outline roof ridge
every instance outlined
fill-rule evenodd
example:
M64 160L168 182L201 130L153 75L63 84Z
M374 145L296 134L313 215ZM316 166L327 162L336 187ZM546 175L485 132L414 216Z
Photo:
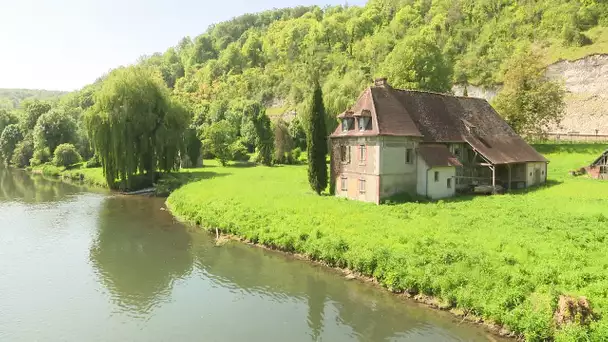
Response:
M454 95L456 94L447 93L443 93L439 92L422 90L412 89L403 89L395 88L391 87L391 89L401 92L421 93L428 94L437 95L445 97L461 98L466 99L481 100L487 102L487 100L482 98L468 96Z

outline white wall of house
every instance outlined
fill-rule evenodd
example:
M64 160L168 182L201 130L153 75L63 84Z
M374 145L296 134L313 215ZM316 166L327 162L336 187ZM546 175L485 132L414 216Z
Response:
M438 167L436 168L432 168L427 171L427 178L428 184L427 197L434 199L439 199L454 196L456 187L455 182L456 171L455 167ZM438 177L436 181L435 177L435 173L437 173ZM448 179L450 179L450 187L448 187Z
M535 186L537 185L546 183L547 175L547 163L541 162L534 163L526 163L526 175L527 187Z
M417 193L418 195L426 197L427 195L427 176L428 166L420 156L417 156Z
M397 194L406 192L412 194L416 192L417 176L417 157L416 148L418 144L416 140L405 137L381 137L380 144L380 198L385 198ZM406 158L409 149L409 162Z

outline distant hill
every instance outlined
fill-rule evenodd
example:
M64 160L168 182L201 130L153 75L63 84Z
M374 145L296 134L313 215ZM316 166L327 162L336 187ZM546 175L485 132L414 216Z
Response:
M28 99L41 99L41 100L58 98L68 92L58 91L41 90L33 89L0 89L0 108L17 108L21 101Z

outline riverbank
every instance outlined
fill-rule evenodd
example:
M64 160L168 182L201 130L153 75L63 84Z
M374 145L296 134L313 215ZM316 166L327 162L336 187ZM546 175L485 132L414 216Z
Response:
M45 164L30 168L27 169L34 174L39 174L48 177L57 178L61 180L66 180L76 182L81 182L86 185L99 187L108 188L105 178L103 175L103 171L101 167L95 168L85 168L82 163L71 168L59 167L47 164Z
M587 296L598 318L608 307L608 295L602 289L608 288L605 271L608 266L608 247L604 242L608 213L608 183L568 176L568 171L589 163L606 147L601 145L549 145L538 147L551 160L548 185L534 190L500 196L464 197L433 203L410 203L380 206L315 195L308 188L305 166L236 168L213 165L189 172L205 173L205 180L188 184L168 197L167 205L174 214L181 219L255 243L296 254L372 278L392 292L434 297L446 308L450 308L494 322L533 340L571 338L575 335L586 336L595 341L608 334L608 320L601 318L587 327L571 326L565 329L556 329L553 317L560 295Z

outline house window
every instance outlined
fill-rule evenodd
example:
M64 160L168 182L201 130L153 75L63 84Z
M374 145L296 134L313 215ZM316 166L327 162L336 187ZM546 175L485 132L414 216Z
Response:
M406 158L405 156L406 162L407 164L411 164L413 161L413 157L412 159L413 153L413 149L408 148L407 150L406 148Z
M366 183L365 179L359 179L359 192L361 193L365 193L366 191Z
M360 145L359 148L359 161L361 162L365 162L366 160L367 154L366 150L366 146L364 145Z
M454 155L458 158L460 158L460 149L459 147L455 147L454 150Z
M435 182L439 182L439 173L440 172L436 171L434 173L434 180Z
M341 162L344 163L349 163L350 161L350 146L346 146L342 145L341 147L340 145L340 154Z
M346 177L342 177L341 180L341 190L343 191L347 191L348 189L348 182Z
M451 178L447 178L447 188L450 189L452 188L452 180Z
M354 119L350 118L346 118L342 120L342 131L347 131L352 129L353 127L353 123Z
M371 130L371 118L369 117L360 117L358 120L359 126L359 130L362 131L367 130Z

